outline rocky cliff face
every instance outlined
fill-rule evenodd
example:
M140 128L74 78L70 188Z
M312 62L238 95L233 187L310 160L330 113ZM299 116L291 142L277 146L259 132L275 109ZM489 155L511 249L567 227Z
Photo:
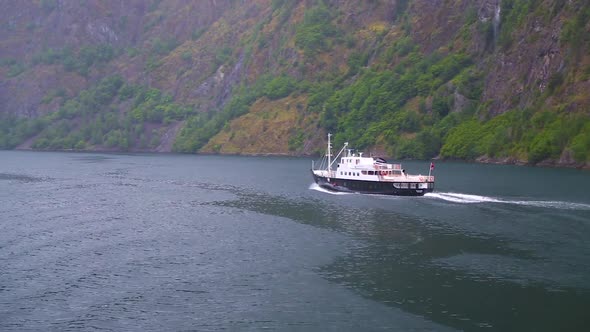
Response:
M205 1L114 1L76 1L48 0L43 1L3 2L0 6L0 14L3 27L0 31L2 46L0 53L1 59L15 59L27 69L20 75L6 79L6 69L3 72L5 79L0 91L3 112L9 112L24 116L36 116L48 111L55 111L57 105L47 106L42 105L41 100L46 93L56 88L65 88L69 96L75 96L83 89L93 84L101 78L112 73L121 71L127 80L151 84L161 83L144 70L148 55L138 51L136 56L121 55L101 68L93 68L87 76L73 75L59 65L48 64L34 65L35 57L53 50L57 52L68 49L75 52L86 46L93 45L108 45L122 53L128 50L138 50L154 48L154 43L170 42L175 45L191 39L192 34L208 29L230 7L230 1L217 0ZM165 86L167 82L162 82L161 86ZM173 88L166 86L169 91Z
M252 0L164 1L123 0L117 1L88 1L41 0L0 3L0 58L2 62L0 69L0 121L16 123L18 118L41 119L40 123L22 125L29 129L19 132L4 130L4 148L45 138L48 144L60 138L75 140L80 148L96 149L165 150L173 148L171 136L178 135L177 150L192 151L202 148L209 152L300 154L315 150L325 130L345 130L356 109L364 115L369 107L351 101L332 123L328 106L350 86L386 72L401 80L406 69L423 75L409 83L414 89L388 108L387 115L369 116L362 120L384 133L393 130L400 139L377 134L375 140L360 140L375 147L382 146L391 154L403 157L405 144L419 144L422 133L433 132L440 150L453 130L436 127L449 114L472 114L480 121L488 121L504 114L534 108L557 114L574 113L585 119L590 104L589 3L585 0L467 0L309 1ZM100 103L84 102L97 91L100 81L117 74L128 93L117 92ZM511 128L507 138L518 145L499 154L520 159L534 149L535 137L514 136ZM576 142L586 142L584 125L557 150L542 156L572 161ZM281 144L254 143L242 148L231 137L257 135L257 141L283 140ZM118 111L119 126L104 127L106 112ZM407 113L415 122L406 126L384 124ZM268 130L251 130L252 117L264 120ZM291 120L273 122L273 117L292 112ZM105 143L112 137L126 137L123 145ZM462 67L446 70L457 60ZM494 154L478 149L474 155ZM288 77L289 81L272 81L278 77ZM466 117L451 123L457 127ZM55 135L58 121L63 128ZM100 130L89 124L98 121ZM54 148L68 148L55 142ZM91 141L91 132L99 132Z

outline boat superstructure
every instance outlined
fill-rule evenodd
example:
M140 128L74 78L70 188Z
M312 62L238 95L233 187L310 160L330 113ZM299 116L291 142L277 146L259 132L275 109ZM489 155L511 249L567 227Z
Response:
M347 142L334 158L332 154L331 134L328 134L328 146L324 160L317 170L312 163L312 174L315 182L321 187L332 191L355 192L359 193L393 195L414 196L420 196L433 191L434 187L434 176L430 175L435 166L430 164L428 175L415 175L407 174L400 164L392 164L379 157L365 157L362 153L358 153L348 147ZM333 168L336 163L336 169Z

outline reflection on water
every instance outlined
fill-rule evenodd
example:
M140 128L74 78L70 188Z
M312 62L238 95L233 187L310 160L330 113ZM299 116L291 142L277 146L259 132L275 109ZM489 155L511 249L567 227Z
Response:
M0 180L14 181L25 182L38 182L50 180L49 178L44 178L36 177L24 174L23 174L22 174L0 173Z
M491 328L498 330L571 330L582 329L590 302L590 293L571 287L562 287L544 276L547 262L530 249L520 249L505 238L438 227L430 220L416 218L392 211L377 209L346 208L317 200L302 201L257 193L240 192L236 200L213 203L218 205L278 216L312 225L346 233L363 240L364 244L320 269L320 273L327 279L349 287L369 298L425 317L439 323L460 329ZM561 303L557 307L551 303Z
M464 330L583 330L588 324L586 312L590 304L590 201L585 193L590 183L586 173L579 172L439 163L436 193L415 198L350 194L329 194L310 186L309 161L296 159L207 156L94 155L55 153L0 153L0 256L0 330L90 330L315 330L364 331L368 330L439 331L446 328Z
M115 160L113 159L115 158L107 155L79 155L81 156L76 156L71 159L81 162L94 164L95 163L103 163L111 161Z

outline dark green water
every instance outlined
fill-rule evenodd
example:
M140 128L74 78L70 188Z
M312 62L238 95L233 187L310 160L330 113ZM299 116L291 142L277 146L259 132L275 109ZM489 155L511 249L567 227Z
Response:
M42 330L199 330L363 331L384 330L417 331L466 330L515 331L585 331L590 323L590 173L585 171L437 162L435 193L417 198L332 194L321 191L312 184L309 159L171 155L132 155L41 153L0 151L0 331ZM429 163L404 163L409 173L427 173Z

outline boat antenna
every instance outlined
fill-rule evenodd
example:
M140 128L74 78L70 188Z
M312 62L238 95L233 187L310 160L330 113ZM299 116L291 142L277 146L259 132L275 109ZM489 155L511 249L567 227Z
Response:
M347 142L345 142L344 145L337 155L336 154L335 161L338 160L338 159L342 153L344 150L345 152L346 147L350 144Z

